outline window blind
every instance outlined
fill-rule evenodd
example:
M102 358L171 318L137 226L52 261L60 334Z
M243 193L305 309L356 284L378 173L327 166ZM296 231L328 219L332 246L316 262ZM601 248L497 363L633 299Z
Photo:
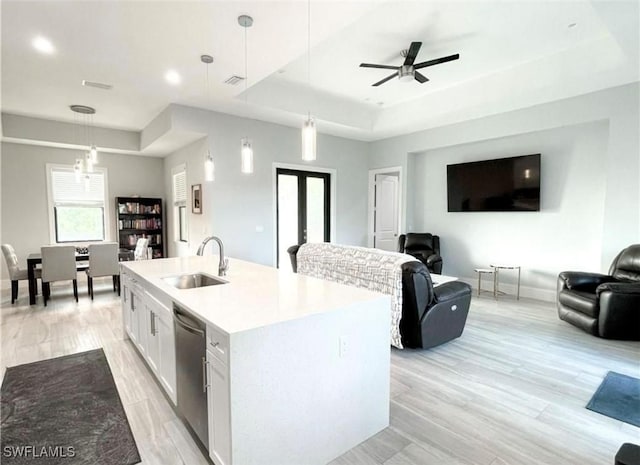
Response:
M182 206L186 205L187 198L186 179L186 171L181 171L174 174L173 177L173 182L174 206Z
M87 174L88 180L83 176L78 183L73 170L56 168L51 170L51 182L54 206L85 205L100 206L104 206L104 198L105 194L104 181L104 174L100 172L96 172Z

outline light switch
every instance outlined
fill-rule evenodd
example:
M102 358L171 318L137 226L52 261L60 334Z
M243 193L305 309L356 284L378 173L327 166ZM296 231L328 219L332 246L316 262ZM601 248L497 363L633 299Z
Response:
M256 231L256 232L260 233L264 232L264 227L262 225L258 225L258 227L257 225L255 229Z
M346 336L340 336L339 339L339 357L341 358L345 357L348 353L349 349L349 345L348 340Z

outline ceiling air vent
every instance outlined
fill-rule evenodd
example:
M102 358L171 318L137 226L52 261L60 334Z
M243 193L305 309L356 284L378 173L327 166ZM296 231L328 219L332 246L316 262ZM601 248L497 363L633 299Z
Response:
M232 85L236 85L244 80L244 78L236 75L233 75L225 81L223 81L227 84Z
M112 85L101 83L84 80L82 80L82 85L87 87L91 87L98 88L104 90L110 90L114 87Z

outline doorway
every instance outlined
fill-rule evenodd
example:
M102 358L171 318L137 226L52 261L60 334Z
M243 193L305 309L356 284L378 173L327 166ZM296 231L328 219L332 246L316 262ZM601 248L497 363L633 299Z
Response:
M276 168L276 240L277 248L276 255L278 268L283 264L289 263L287 249L292 245L310 242L330 242L331 195L330 174L325 172L316 172L285 168Z
M371 170L369 174L369 246L388 251L397 251L397 244L401 221L402 202L401 195L401 166L383 169Z

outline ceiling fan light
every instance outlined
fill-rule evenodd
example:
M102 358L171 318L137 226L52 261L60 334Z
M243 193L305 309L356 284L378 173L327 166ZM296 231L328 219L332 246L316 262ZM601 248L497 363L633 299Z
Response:
M401 66L398 72L399 80L402 82L411 82L414 80L415 74L414 76L415 71L412 65L404 66L405 65Z
M252 174L254 170L253 161L253 151L250 139L244 137L241 141L241 172L245 174Z
M302 161L312 161L316 160L316 137L317 133L315 121L310 115L309 118L304 122L302 130Z

